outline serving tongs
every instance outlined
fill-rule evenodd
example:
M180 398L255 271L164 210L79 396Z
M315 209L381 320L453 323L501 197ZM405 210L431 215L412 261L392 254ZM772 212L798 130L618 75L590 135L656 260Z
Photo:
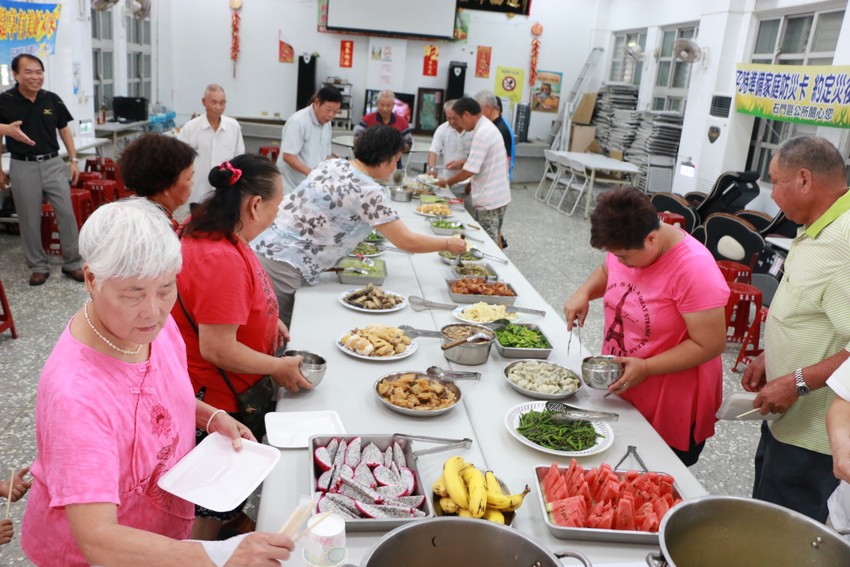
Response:
M588 410L557 401L548 401L545 405L545 410L556 412L550 417L554 423L563 425L573 421L589 421L612 422L618 421L619 417L618 413Z
M613 468L615 470L619 469L620 465L631 455L635 460L644 472L648 472L648 468L642 459L637 452L636 446L629 445L625 454L617 463Z
M440 444L440 446L418 451L412 451L412 455L415 459L423 455L433 454L454 449L469 448L473 443L472 439L467 438L461 439L454 439L397 433L392 434L392 439L404 439L408 441L422 441L432 443Z
M437 331L418 329L412 327L408 325L400 325L398 328L403 331L406 335L412 339L417 337L438 338L443 338L442 332Z
M339 266L335 267L329 268L324 271L329 272L337 273L342 272L352 272L361 275L368 275L369 273L367 270L359 268L351 267L340 267Z
M453 310L457 308L457 305L440 303L428 300L418 296L411 296L408 298L411 308L415 311L421 311L431 309L438 309ZM540 316L545 316L546 312L541 310L512 306L505 306L508 313L523 313Z

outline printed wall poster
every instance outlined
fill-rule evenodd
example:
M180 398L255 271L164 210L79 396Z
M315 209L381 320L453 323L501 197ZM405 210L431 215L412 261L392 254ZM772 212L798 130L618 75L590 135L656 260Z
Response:
M349 40L342 40L340 43L340 61L339 66L342 68L351 68L353 64L353 41Z
M423 76L437 76L439 56L439 47L436 45L425 45L424 48L423 71Z
M56 34L60 17L61 5L57 4L36 4L6 0L0 0L0 61L8 62L16 56L22 53L28 53L43 59L48 55L55 53L55 46Z
M468 40L470 20L470 15L459 9L456 13L455 18L454 41L458 44L466 44Z
M540 70L537 74L537 81L535 85L532 89L531 106L532 111L551 112L557 112L559 108L562 77L562 73L558 72L553 72Z
M294 63L294 47L282 40L281 32L279 30L279 62L286 63Z
M520 102L522 98L524 79L524 69L515 68L497 67L495 75L495 85L494 92L496 96L508 98L514 103Z
M407 41L405 40L376 37L370 37L368 51L367 78L366 89L402 91L405 72L405 68Z
M830 127L850 128L850 66L804 66L749 64L738 64L736 71L736 111L768 119Z
M488 46L478 46L477 49L476 57L475 78L489 78L490 74L490 70L492 47Z

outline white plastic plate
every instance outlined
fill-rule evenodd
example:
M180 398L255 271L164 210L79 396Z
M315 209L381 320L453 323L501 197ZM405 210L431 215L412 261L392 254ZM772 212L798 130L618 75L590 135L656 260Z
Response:
M340 294L338 298L339 303L352 310L364 313L375 313L375 314L396 312L405 308L408 304L408 300L402 295L383 288L384 293L397 296L403 301L388 309L368 309L347 302L345 298L352 293L363 288L352 288Z
M373 356L363 355L356 352L345 347L342 342L342 338L345 336L344 334L337 338L336 344L339 349L347 355L367 361L380 362L394 361L406 358L414 354L417 349L417 344L415 340L411 341L411 344L401 353L389 356Z
M716 414L717 419L730 420L771 420L777 418L781 414L772 413L762 416L759 411L753 412L753 401L757 395L755 392L736 392L724 397L722 404ZM739 418L738 415L746 414Z
M207 437L182 459L169 471L159 479L158 486L164 490L183 499L211 510L221 512L232 510L250 495L254 490L269 474L280 458L280 451L267 445L244 440L242 450L238 452L234 450L230 439L218 433L213 433Z

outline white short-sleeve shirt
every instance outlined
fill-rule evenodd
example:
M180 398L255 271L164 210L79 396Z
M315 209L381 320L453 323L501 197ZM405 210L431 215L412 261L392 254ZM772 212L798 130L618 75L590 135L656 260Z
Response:
M195 203L202 201L205 196L214 190L207 180L211 168L238 155L245 153L245 148L240 125L235 119L222 115L218 130L213 130L205 113L188 121L181 129L178 135L179 139L194 148L198 154L194 163L194 181L190 198L190 202Z
M311 104L293 114L286 122L282 131L281 151L277 164L282 173L285 194L291 193L307 176L292 168L283 161L284 154L295 154L299 160L312 169L331 155L332 131L331 123L320 124Z
M511 200L508 172L508 163L503 138L497 127L489 120L482 115L472 131L472 139L469 155L463 169L473 174L472 181L471 197L473 208L484 210L493 210L509 204Z
M443 154L443 163L466 159L469 155L472 139L472 133L464 131L459 132L450 126L448 122L444 122L435 130L429 151L438 155Z

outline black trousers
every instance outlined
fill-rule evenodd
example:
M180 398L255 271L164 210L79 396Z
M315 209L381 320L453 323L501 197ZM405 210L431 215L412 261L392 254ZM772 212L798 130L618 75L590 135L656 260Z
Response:
M695 429L695 424L693 424L691 428L689 440L689 447L687 451L684 451L671 447L671 449L685 466L689 467L697 463L699 457L705 446L705 440L698 444L695 441L694 433Z
M755 456L755 475L753 498L777 504L798 512L818 521L824 523L828 516L827 500L839 483L833 473L833 456L812 451L780 442L772 434L765 420L762 424L760 441Z

